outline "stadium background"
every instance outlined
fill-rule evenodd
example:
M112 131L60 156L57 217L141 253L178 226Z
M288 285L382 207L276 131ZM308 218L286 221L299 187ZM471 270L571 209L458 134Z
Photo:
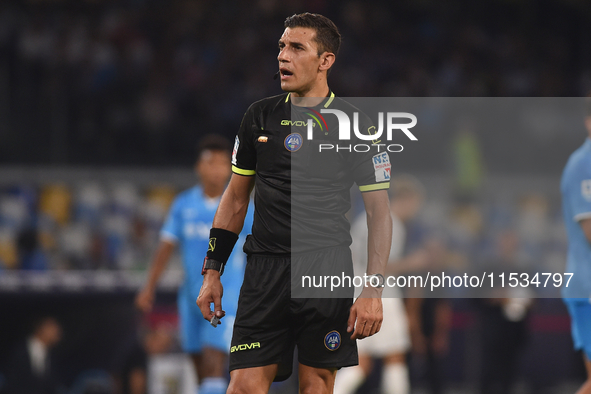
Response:
M146 320L133 311L132 300L152 253L162 220L174 194L193 183L194 148L199 137L212 131L233 138L247 105L263 97L281 93L275 80L277 43L285 16L306 10L325 14L337 23L343 36L342 50L329 84L340 96L400 96L477 97L584 96L591 87L591 5L585 1L373 1L294 1L287 4L275 0L214 2L196 1L6 1L0 3L0 329L0 368L7 363L10 346L23 337L31 316L41 313L58 316L64 328L64 339L57 349L64 368L63 381L70 387L88 370L117 371L117 360L138 334L165 325L175 334L174 289L179 280L177 259L173 264L159 296L159 308ZM581 144L585 132L582 123L579 130L554 129L539 135L501 130L496 133L442 133L424 145L420 154L396 161L394 170L415 175L426 185L428 202L408 243L418 242L425 231L440 239L448 251L476 260L491 257L499 231L512 233L519 241L520 256L536 267L564 264L565 238L559 208L558 178L570 152ZM580 357L572 352L568 319L559 299L541 299L533 306L529 320L529 336L519 369L520 392L566 392L583 379ZM471 393L478 378L478 313L470 300L454 300L450 350L444 376L450 389ZM529 149L515 152L515 141L527 141ZM421 379L415 379L413 387L420 393Z

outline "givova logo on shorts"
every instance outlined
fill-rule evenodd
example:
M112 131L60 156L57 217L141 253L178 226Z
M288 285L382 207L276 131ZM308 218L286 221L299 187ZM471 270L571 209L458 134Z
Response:
M333 351L337 350L340 346L341 342L341 337L339 332L337 331L330 331L325 337L324 342L325 346L328 350Z
M232 346L230 352L232 353L237 351L250 350L256 348L260 348L260 342L253 342L255 343L236 345L238 346Z

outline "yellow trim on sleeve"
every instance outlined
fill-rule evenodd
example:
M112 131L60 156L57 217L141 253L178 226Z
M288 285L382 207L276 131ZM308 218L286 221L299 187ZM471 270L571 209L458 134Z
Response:
M327 101L324 106L324 108L328 108L328 107L332 102L333 101L335 96L334 92L331 91L331 93L330 97Z
M255 175L256 171L255 170L251 170L241 169L233 165L232 166L232 172L233 172L240 175L249 176Z
M390 185L390 182L386 182L382 183L359 186L359 190L362 192L366 192L370 191L381 190L389 189Z

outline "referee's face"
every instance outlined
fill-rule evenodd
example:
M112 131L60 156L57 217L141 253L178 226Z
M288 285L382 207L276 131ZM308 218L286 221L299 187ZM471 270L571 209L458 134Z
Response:
M279 53L278 57L281 80L281 86L282 90L295 93L304 97L307 92L313 89L321 72L322 56L318 56L318 48L314 39L316 34L315 30L308 28L297 27L295 28L286 28L282 36L279 41Z

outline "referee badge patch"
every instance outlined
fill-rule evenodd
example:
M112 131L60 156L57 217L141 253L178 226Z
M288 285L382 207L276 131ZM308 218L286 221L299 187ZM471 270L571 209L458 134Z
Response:
M291 152L294 152L300 149L303 143L303 139L301 135L298 133L291 133L285 138L284 145L287 150Z
M337 331L330 331L325 337L324 342L325 346L328 350L333 351L337 350L340 346L341 342L341 337L339 332Z

